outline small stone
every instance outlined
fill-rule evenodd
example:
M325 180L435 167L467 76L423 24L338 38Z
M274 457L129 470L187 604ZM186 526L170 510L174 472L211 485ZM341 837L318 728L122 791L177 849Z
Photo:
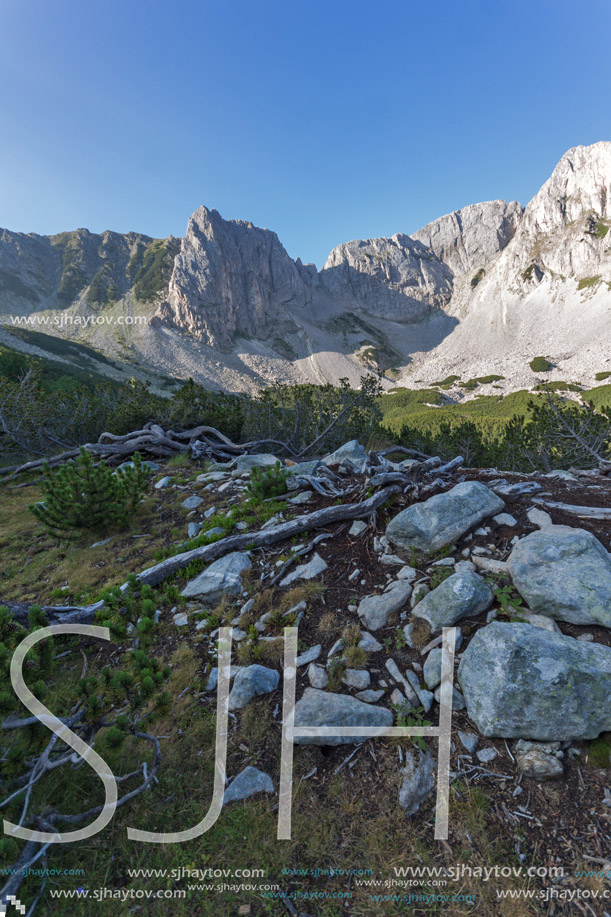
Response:
M459 730L458 732L458 736L462 744L469 754L474 754L479 742L479 738L477 735Z
M415 814L433 789L435 785L433 760L429 752L418 749L417 752L407 751L405 767L401 771L402 781L399 792L399 803L408 816Z
M174 615L173 618L174 624L178 627L186 626L188 623L188 615L183 612Z
M189 522L187 532L188 538L193 538L197 536L201 530L202 526L202 522Z
M364 703L351 695L320 691L312 688L306 688L301 698L296 704L294 720L295 728L328 726L349 727L354 728L356 734L349 736L332 736L315 734L307 736L295 736L294 744L327 745L339 745L355 743L364 740L365 736L358 734L358 727L388 727L393 725L393 714L387 708Z
M412 591L410 584L403 580L394 582L389 590L381 595L369 595L362 599L358 607L358 613L368 629L375 631L386 625L391 614L401 610L406 603Z
M311 663L308 669L307 674L309 682L312 688L323 690L327 687L328 681L328 676L323 666L322 666Z
M408 623L403 629L403 633L408 646L412 649L415 648L412 635L413 633L413 623Z
M457 573L476 572L476 568L475 564L471 561L467 560L462 560L457 562L455 566L455 572Z
M301 565L291 572L280 582L280 586L287 586L299 579L310 580L324 572L328 566L326 562L316 553L315 553L309 563Z
M456 687L452 687L452 708L454 712L459 712L465 709L465 702L463 694ZM437 703L440 703L441 693L441 686L438 686L434 692L434 697Z
M396 574L396 578L399 580L404 580L412 584L418 574L416 570L412 567L408 565L404 565Z
M535 525L539 528L543 529L553 525L551 516L547 512L535 507L533 507L527 510L527 517L531 524Z
M364 532L368 528L367 523L361 520L355 520L352 524L348 532L349 536L355 537L359 535Z
M486 747L475 752L479 761L483 764L489 764L499 755L496 749L492 747Z
M383 649L382 644L378 642L374 636L367 631L362 631L358 647L369 653L377 652Z
M319 644L310 648L296 657L296 665L299 667L313 662L320 657L322 646Z
M453 625L463 617L478 615L489 607L493 600L493 593L489 585L476 573L454 573L421 600L414 610L414 614L425 619L429 624L433 632Z
M308 491L301 491L287 501L294 505L300 505L304 504L308 502L312 499L313 494Z
M327 658L329 659L338 653L343 649L345 645L345 641L340 637L333 645L329 651Z
M159 490L163 489L168 486L171 480L170 476L165 476L160 479L154 485L155 489Z
M355 696L360 700L367 703L376 703L382 698L384 694L384 690L380 689L379 690L367 689L356 694Z
M435 648L430 652L426 658L423 669L423 676L428 688L434 690L441 682L441 673L442 651L440 648Z
M277 457L271 454L253 454L251 455L243 455L239 456L236 463L235 470L240 473L255 467L274 467L279 461Z
M370 684L370 675L367 670L347 669L341 681L347 686L357 690L363 690L368 688Z
M242 591L242 583L241 574L252 567L248 554L239 552L232 552L209 565L203 572L188 582L182 592L183 596L188 597L201 596L211 602L220 599L222 595L239 595Z
M277 687L279 682L279 672L257 664L254 664L240 669L236 675L231 693L228 700L228 710L233 711L243 708L256 696L274 691Z
M195 495L192 495L184 500L181 505L184 509L191 510L195 509L201 505L204 502L202 498Z
M389 553L385 553L379 559L381 564L388 566L400 566L404 565L403 559L396 555Z
M504 526L513 527L518 524L516 519L510 514L506 513L502 513L493 517L493 521L499 526Z
M560 743L538 743L519 740L514 747L518 772L538 780L546 780L563 775L563 765L557 756Z
M223 799L223 805L225 805L246 799L261 793L274 794L274 789L273 782L270 776L254 767L249 765L237 775L226 790Z

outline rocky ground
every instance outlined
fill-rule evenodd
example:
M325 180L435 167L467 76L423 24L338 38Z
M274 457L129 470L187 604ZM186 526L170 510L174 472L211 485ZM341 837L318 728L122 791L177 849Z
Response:
M299 624L296 725L372 725L437 723L441 627L457 625L451 779L483 790L489 798L494 818L518 860L570 866L584 859L600 868L611 859L609 752L611 668L611 480L590 471L521 475L460 468L432 482L433 497L416 501L410 486L368 519L338 524L266 549L226 554L184 585L187 604L173 616L180 639L196 639L209 693L217 686L215 623L233 625L234 663L229 703L231 732L239 736L239 713L248 705L269 702L274 722L280 724L282 626ZM430 817L436 740L428 740L424 754L409 740L398 741L393 755L382 754L382 775L375 739L358 745L346 738L336 745L314 737L308 786L313 795L341 769L358 796L370 794L393 766L398 802L408 817ZM273 748L253 766L245 745L244 753L231 775L226 803L261 793L278 793L278 763ZM218 466L198 477L198 484L215 501L239 502L251 473L244 463L271 463L274 458L263 456L240 459L236 467ZM325 460L339 481L367 484L371 477L357 472L368 464L366 452L357 444ZM272 529L296 507L310 514L337 501L300 486L289 492L285 508L264 524ZM202 525L198 490L182 505L191 513L190 533ZM209 610L221 600L224 615L210 616ZM600 507L605 518L580 515ZM395 469L406 472L415 460L408 460ZM451 810L449 844L455 843ZM558 888L576 883L569 877Z
M162 612L161 653L169 659L188 649L194 658L179 697L213 718L216 705L218 636L221 625L233 627L226 807L258 806L258 819L277 818L282 706L283 627L298 626L296 725L422 725L438 723L442 627L457 627L451 749L449 834L446 842L433 841L438 740L313 737L294 751L295 835L303 834L304 818L320 833L318 855L337 863L358 853L379 870L409 863L563 867L564 877L498 881L498 887L556 891L556 898L545 903L496 901L493 887L464 881L459 890L472 893L481 914L606 914L599 902L563 899L563 893L608 890L611 858L611 708L611 479L591 470L522 475L413 458L396 453L381 457L353 442L321 460L285 467L287 491L248 508L256 472L276 464L275 455L243 456L227 464L153 465L155 514L172 535L142 578L182 555L215 544L218 559L181 568L175 578L176 604ZM303 913L387 914L403 911L371 902L371 891L336 877L334 887L355 892L351 910L319 911L305 906ZM360 504L383 491L389 495L375 511L321 526L320 511ZM151 557L141 545L132 556L117 540L85 547L83 557L107 550L127 556L134 569ZM312 525L280 539L282 525L298 526L305 515ZM248 540L237 549L223 551L224 540L243 535ZM309 879L285 882L286 889L318 887ZM472 913L476 904L444 909L449 914ZM340 797L340 824L328 821ZM152 809L149 828L164 813ZM381 818L388 827L380 840ZM254 542L268 532L268 543Z

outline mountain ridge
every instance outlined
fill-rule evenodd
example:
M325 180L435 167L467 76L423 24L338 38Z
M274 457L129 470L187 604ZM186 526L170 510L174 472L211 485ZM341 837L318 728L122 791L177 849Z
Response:
M528 363L534 355L545 355L560 373L570 374L571 381L591 382L593 374L610 367L608 342L611 336L611 142L602 141L588 147L576 146L563 155L549 179L524 209L517 201L483 201L442 216L410 235L399 232L386 238L353 240L334 247L321 270L290 257L276 234L245 220L225 220L217 211L201 206L190 218L184 238L159 240L137 233L91 233L82 229L49 237L0 230L0 317L10 338L10 321L27 318L31 323L62 315L63 332L143 370L192 377L213 388L252 389L273 381L335 381L346 375L354 385L368 368L383 373L386 385L428 383L450 374L468 377L502 374L501 391L523 386L533 379ZM107 317L107 324L78 326L76 316Z

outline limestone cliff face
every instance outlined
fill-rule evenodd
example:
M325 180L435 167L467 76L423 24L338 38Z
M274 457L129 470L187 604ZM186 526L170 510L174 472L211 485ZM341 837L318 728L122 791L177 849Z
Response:
M230 350L234 334L263 338L289 319L284 309L288 306L304 307L311 298L307 272L303 266L301 271L282 246L276 234L266 229L261 229L246 221L224 220L217 211L200 207L191 218L174 265L167 300L160 309L158 315L160 319L182 328L206 343L223 350Z
M518 202L492 201L472 205L442 217L428 224L413 234L413 238L432 250L436 255L451 271L454 276L459 276L467 273L473 275L504 249L513 237L522 218L522 207Z
M536 293L551 299L566 299L567 295L583 290L592 291L602 282L611 280L611 142L601 142L590 146L571 149L561 159L551 176L527 206L513 236L496 261L486 266L485 276L474 291L461 291L461 297L469 312L481 312L495 303L503 310L504 324L518 321L529 297Z
M340 245L331 252L320 274L320 283L343 308L359 308L381 318L402 322L413 322L424 318L430 309L443 307L450 300L452 293L452 273L430 248L404 234L397 234L389 238L358 240Z
M569 150L562 158L549 179L526 207L520 226L504 258L500 260L497 269L500 281L526 290L542 280L543 275L582 279L608 270L611 260L611 240L608 231L611 221L611 142L601 142L588 147L580 146Z

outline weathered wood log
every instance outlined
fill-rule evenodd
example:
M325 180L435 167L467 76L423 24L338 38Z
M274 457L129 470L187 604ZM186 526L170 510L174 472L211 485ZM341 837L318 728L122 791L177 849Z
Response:
M215 543L190 550L169 558L137 574L137 581L151 585L156 585L188 566L194 559L209 563L231 552L268 546L302 533L337 522L368 517L391 497L400 492L400 487L395 485L385 488L366 500L359 503L339 505L325 508L255 533L247 533L226 537Z
M50 624L93 623L96 612L104 607L105 601L101 600L96 603L84 606L40 606L47 616ZM26 603L6 602L0 601L0 606L6 606L12 614L14 619L23 626L28 626L28 615L30 607L39 603L34 602Z
M456 469L464 464L464 458L459 455L452 460L445 464L440 466L435 469L435 475L447 474Z
M588 518L600 520L611 520L611 508L607 507L595 507L569 504L550 501L543 498L532 497L533 502L551 509L556 509L560 511L575 515L582 518Z
M404 485L411 482L407 474L393 471L390 472L383 472L376 474L369 478L369 484L375 488L392 484Z

